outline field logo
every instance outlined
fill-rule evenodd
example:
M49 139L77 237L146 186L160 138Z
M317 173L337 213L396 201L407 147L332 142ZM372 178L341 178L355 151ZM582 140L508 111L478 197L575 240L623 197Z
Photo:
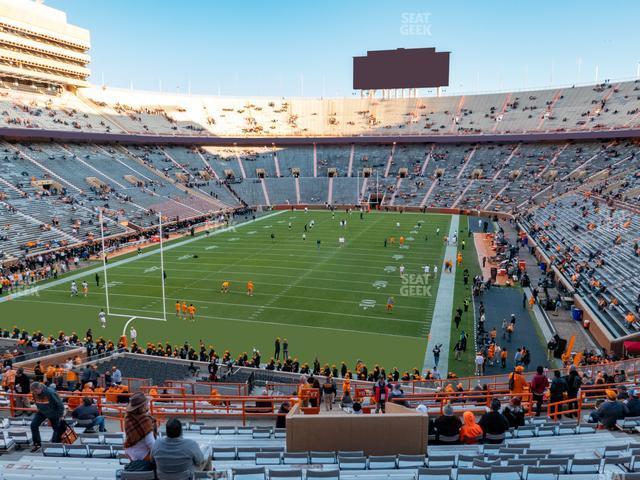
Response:
M412 230L411 229L410 234L416 234L419 232L416 230Z
M218 248L218 246L216 245L212 245L205 247L204 251L205 250L210 250Z
M401 14L401 19L400 34L404 36L431 36L431 24L429 21L432 13L427 12L405 12Z
M185 255L178 257L177 260L181 261L193 258L193 255Z
M391 273L396 272L397 268L396 266L391 265L384 267L384 271L387 273Z
M117 281L109 281L106 285L106 287L110 288L118 286L123 284L123 282ZM105 287L104 283L100 288L104 289Z
M374 288L379 289L377 290L385 288L388 286L388 282L383 280L377 280L372 284Z
M408 274L402 277L400 291L400 296L411 297L431 297L431 286L430 282L431 274Z
M408 241L414 241L415 239L416 238L410 236L405 239Z
M257 231L250 231L246 233L248 234L246 235L253 235L257 233Z
M400 254L396 254L392 256L393 259L397 261L403 259L404 257L405 256Z
M263 226L263 229L271 229L272 227L272 225L267 225Z
M143 273L151 273L156 271L160 269L159 268L158 266L154 266L152 267L146 268Z
M359 306L365 310L366 310L370 308L374 308L376 304L376 301L374 300L368 299L364 299L360 302Z
M228 241L233 242L240 240L238 237L231 237L233 238L229 238Z
M403 249L408 249L410 248L409 245L402 245L398 248Z

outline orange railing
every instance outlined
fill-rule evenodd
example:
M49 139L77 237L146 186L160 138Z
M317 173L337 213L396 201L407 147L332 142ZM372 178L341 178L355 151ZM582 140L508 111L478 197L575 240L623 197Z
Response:
M401 398L395 398L391 401L395 403L400 403L423 404L431 411L438 411L441 416L444 411L444 406L448 404L465 406L465 410L480 413L484 413L490 406L492 399L497 398L502 402L509 402L511 398L517 397L520 398L522 406L526 410L528 415L533 415L533 398L532 394L528 392L522 393L511 393L507 390L496 390L476 391L451 392L441 392L429 394L408 395Z
M568 398L561 401L550 403L547 404L547 416L557 421L562 415L567 415L576 416L579 423L581 421L583 404L583 396L579 395L577 398Z

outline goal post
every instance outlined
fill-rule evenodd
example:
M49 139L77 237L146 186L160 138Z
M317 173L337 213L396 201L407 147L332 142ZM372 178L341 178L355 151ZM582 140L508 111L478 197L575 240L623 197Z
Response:
M140 319L162 321L167 321L166 302L165 269L164 271L164 246L162 216L161 212L158 212L158 226L159 246L158 250L160 267L161 293L162 313L161 317L146 315L140 315L139 312L132 311L129 313L116 313L113 309L113 303L109 293L110 285L108 274L109 268L107 264L108 253L113 250L106 248L104 229L104 220L103 211L100 210L99 219L100 223L101 245L102 271L104 283L106 314L107 316L128 318L129 320L125 325L125 330L132 319ZM150 252L152 256L156 252Z

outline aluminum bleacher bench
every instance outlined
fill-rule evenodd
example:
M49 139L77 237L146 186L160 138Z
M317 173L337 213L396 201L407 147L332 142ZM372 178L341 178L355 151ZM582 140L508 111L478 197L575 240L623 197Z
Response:
M213 460L236 460L236 451L235 447L212 447L212 456Z
M526 471L525 480L558 480L561 471L560 467L554 466L528 466Z
M323 470L307 469L306 472L306 479L319 479L328 480L326 479L335 480L340 480L340 470L336 469L328 470Z
M274 479L282 479L284 478L292 480L303 480L303 473L301 469L281 470L277 470L269 469L268 476L269 480Z
M66 451L64 445L60 443L43 442L41 446L41 451L44 456L51 457L62 457L66 456Z
M120 480L155 480L156 476L155 477L155 472L151 471L144 471L140 472L120 470L117 472Z
M510 480L521 479L523 478L524 470L524 466L491 466L490 471L489 480Z
M265 480L266 476L265 467L255 467L253 468L240 468L232 469L232 480Z
M64 451L66 456L71 457L82 458L86 458L90 457L90 451L87 445L75 444L70 445L64 445Z
M472 468L458 468L456 472L456 480L480 480L482 479L487 480L491 472L491 468L483 468L476 467Z
M376 456L372 455L368 457L368 468L371 470L377 470L381 469L388 470L397 468L396 456Z
M338 455L337 460L339 470L366 470L367 466L367 460L365 456L360 457L348 456L344 456Z
M596 459L589 459L582 458L578 459L573 459L570 463L568 473L570 474L591 473L595 474L599 473L602 461L600 458Z
M453 480L452 468L430 468L422 467L418 469L416 475L416 480Z
M256 465L280 465L282 460L282 454L275 452L258 452L255 456L255 461Z
M336 459L334 452L316 452L312 451L309 455L311 465L312 464L336 464Z
M432 468L449 467L455 468L457 464L456 463L456 455L436 455L430 454L426 459L427 467Z
M272 432L271 428L257 427L253 429L252 434L252 438L257 439L261 439L270 438L272 433Z
M308 452L287 452L283 454L283 463L287 465L292 465L309 464L309 456Z

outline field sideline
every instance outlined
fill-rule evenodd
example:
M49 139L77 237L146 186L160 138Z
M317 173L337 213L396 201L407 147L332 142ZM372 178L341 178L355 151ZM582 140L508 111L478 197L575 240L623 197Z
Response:
M358 213L336 212L334 219L328 211L284 212L240 225L235 229L208 236L201 234L193 241L176 241L165 252L167 322L137 319L131 323L137 328L139 342L197 343L201 340L221 352L228 348L235 355L256 348L262 352L263 361L270 359L274 337L288 338L292 355L310 363L317 355L321 363L347 362L350 368L358 358L370 365L378 363L405 370L422 365L439 279L432 276L425 282L421 268L426 264L442 269L444 250L442 235L449 230L449 215L400 213L369 213L361 220ZM37 296L24 296L0 304L4 327L19 326L48 333L77 331L82 337L87 328L116 341L129 317L109 316L106 330L98 327L97 314L105 305L104 289L96 289L93 273L87 272L81 277L90 283L89 297L71 297L69 282L41 288ZM152 253L109 267L108 273L111 313L159 317L162 313L159 256ZM183 300L198 307L197 319L192 322L175 317L174 300ZM385 304L391 294L396 302L393 314L386 313ZM248 280L255 282L255 296L247 297L245 285ZM225 280L231 282L231 293L220 293L220 284ZM396 244L384 247L384 238L396 237ZM406 269L405 279L401 280L398 269L402 263ZM304 225L315 222L303 241ZM407 240L403 249L397 241L402 234ZM346 246L338 246L339 236L345 236ZM339 226L340 220L347 220L346 229Z

